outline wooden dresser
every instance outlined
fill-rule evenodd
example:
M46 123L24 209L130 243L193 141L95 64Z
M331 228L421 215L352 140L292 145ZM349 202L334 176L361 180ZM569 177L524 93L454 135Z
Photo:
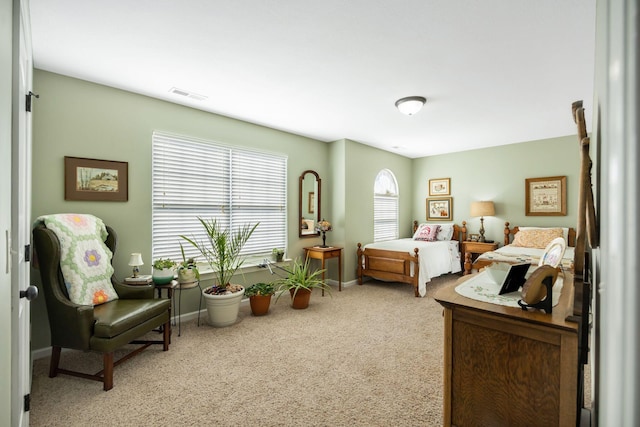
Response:
M573 313L573 276L566 274L559 304L553 308L553 313L548 315L541 311L528 311L469 299L456 293L454 285L441 289L434 298L444 307L445 348L444 353L444 426L575 426L578 409L578 324L565 319ZM466 276L459 280L465 280L472 276Z

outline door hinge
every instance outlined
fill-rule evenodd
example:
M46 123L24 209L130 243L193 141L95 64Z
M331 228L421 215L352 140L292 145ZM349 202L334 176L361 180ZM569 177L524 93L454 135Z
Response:
M25 245L25 254L24 256L25 262L30 262L31 253L31 249L30 244L26 244L28 245Z
M24 412L29 412L30 408L30 394L26 394L25 396L24 394Z
M32 96L35 96L35 98L39 98L39 95L32 92L32 91L28 91L30 92L26 95L26 103L25 108L27 112L31 112L32 106Z

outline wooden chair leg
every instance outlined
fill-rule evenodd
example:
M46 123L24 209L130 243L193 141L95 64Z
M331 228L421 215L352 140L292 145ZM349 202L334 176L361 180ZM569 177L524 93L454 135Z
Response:
M104 364L103 379L104 386L103 388L105 392L113 388L113 381L114 359L114 352L108 352L103 355Z
M49 377L52 378L57 376L59 363L60 359L61 349L61 347L57 346L52 346L52 351L51 355L50 364Z
M169 319L165 324L163 330L164 328L163 335L163 351L168 351L170 342L171 332L171 317L169 317Z

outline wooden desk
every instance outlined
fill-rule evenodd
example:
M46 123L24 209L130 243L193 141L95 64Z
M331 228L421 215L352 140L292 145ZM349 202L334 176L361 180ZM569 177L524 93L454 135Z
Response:
M575 426L578 406L578 324L567 320L573 313L574 284L572 275L565 273L563 289L559 303L550 315L540 311L528 311L469 299L456 293L455 286L472 276L464 276L456 284L439 290L435 298L444 308L444 426L510 425Z
M343 248L339 247L329 247L325 248L319 247L313 246L315 247L304 247L305 254L305 258L317 259L321 260L321 269L324 270L325 268L325 260L328 259L337 257L339 265L339 291L341 291L342 273L342 262L341 257ZM323 283L325 278L325 272L323 272L322 277ZM324 288L321 293L324 297Z

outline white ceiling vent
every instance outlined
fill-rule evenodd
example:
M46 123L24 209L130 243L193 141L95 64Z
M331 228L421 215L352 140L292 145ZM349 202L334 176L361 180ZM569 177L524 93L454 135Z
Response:
M184 90L174 87L173 87L168 91L171 93L186 97L194 100L201 101L206 100L208 96L201 95Z

